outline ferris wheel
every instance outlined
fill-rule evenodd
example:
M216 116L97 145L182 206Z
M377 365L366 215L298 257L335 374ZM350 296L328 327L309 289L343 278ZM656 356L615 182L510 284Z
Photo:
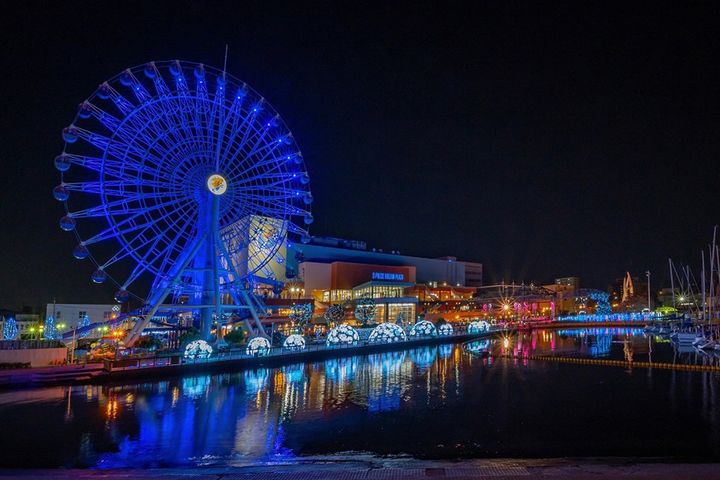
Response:
M183 61L164 61L131 68L105 82L80 105L73 123L63 130L64 150L55 160L55 166L61 174L61 182L53 191L54 197L65 205L66 213L60 220L60 229L76 233L78 243L72 253L79 260L89 259L96 264L90 278L96 283L113 282L117 285L116 301L123 303L133 294L145 300L142 315L125 341L132 345L153 315L162 310L190 309L200 315L203 332L207 338L214 317L219 323L223 312L248 308L258 327L261 305L251 286L266 279L276 284L270 262L284 263L282 246L288 236L309 242L308 226L312 223L310 181L300 149L280 116L265 99L244 83L218 69ZM149 278L149 292L138 292L133 288Z

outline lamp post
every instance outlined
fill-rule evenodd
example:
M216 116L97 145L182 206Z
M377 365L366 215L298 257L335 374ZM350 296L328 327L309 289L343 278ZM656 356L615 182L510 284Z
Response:
M651 311L651 288L650 281L651 277L651 273L648 269L648 271L646 271L647 280L648 308L648 310Z

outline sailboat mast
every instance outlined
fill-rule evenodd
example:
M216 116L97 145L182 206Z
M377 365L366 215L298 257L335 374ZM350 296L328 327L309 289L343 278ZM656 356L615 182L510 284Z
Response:
M673 267L672 260L670 257L668 260L669 264L669 268L671 284L672 300L673 308L676 308L675 293L674 282Z
M706 320L706 288L705 281L706 283L705 272L705 263L704 252L705 251L701 250L701 264L702 268L701 272L701 276L702 308L701 320Z

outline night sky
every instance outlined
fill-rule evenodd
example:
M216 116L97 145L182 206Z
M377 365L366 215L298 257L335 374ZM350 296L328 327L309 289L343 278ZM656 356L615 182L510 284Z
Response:
M651 268L658 286L668 283L667 257L696 263L720 218L718 211L720 133L720 5L716 2L579 2L550 6L543 2L484 2L470 11L466 5L423 7L422 2L304 6L299 3L174 1L170 2L21 2L4 4L0 28L3 56L0 158L3 179L0 197L0 308L47 302L110 302L115 287L90 284L91 265L72 259L73 236L57 228L63 207L50 196L60 177L52 161L62 150L61 129L71 123L77 107L101 82L128 67L154 60L182 59L222 66L225 43L229 44L228 71L257 89L281 113L302 149L310 173L315 200L313 234L366 240L369 246L424 256L452 255L485 264L485 283L500 281L550 282L556 276L580 275L583 285L604 288L628 269L636 276Z

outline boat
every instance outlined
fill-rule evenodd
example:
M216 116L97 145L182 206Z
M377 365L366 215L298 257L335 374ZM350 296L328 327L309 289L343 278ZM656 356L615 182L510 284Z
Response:
M697 347L702 350L714 350L716 346L716 344L714 340L713 339L709 339L708 341Z
M698 341L704 340L704 337L694 332L688 332L678 331L670 335L670 338L675 342L679 344L690 344L695 345L695 342Z

